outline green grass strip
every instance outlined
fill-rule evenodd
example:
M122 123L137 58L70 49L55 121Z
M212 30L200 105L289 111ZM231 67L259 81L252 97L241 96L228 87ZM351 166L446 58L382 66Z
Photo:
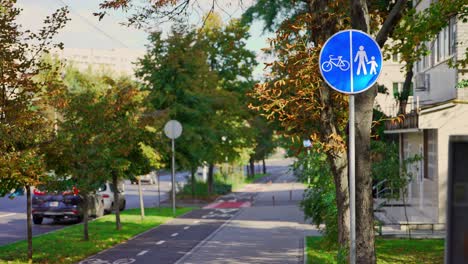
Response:
M260 173L262 174L255 174L253 177L249 178L246 179L245 183L254 183L258 180L264 177L269 176L268 172L267 174Z
M172 208L145 208L145 220L141 220L140 213L140 209L132 209L126 210L121 213L122 230L118 231L115 228L115 215L107 215L89 223L89 241L83 241L83 225L79 224L70 226L53 232L38 236L33 238L33 246L34 252L33 263L58 263L62 264L75 263L89 256L128 240L136 235L167 222L173 218L172 212ZM20 241L0 247L0 263L27 263L27 241ZM178 208L176 212L176 216L189 212L195 208Z
M444 239L384 239L378 238L376 241L377 264L393 264L397 263L414 264L430 264L443 263L444 253ZM333 250L323 249L321 241L321 237L307 237L307 244L308 264L327 264L336 263L337 250Z

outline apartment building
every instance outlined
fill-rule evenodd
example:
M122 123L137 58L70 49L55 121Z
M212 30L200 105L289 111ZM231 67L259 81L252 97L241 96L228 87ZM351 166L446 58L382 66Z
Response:
M435 40L427 44L431 52L415 64L414 71L413 88L414 100L402 123L386 122L386 133L400 134L400 158L405 159L417 155L423 158L419 161L409 165L408 170L412 172L413 177L408 187L409 220L412 222L445 224L446 218L447 185L448 165L448 143L450 135L468 135L468 88L457 88L463 79L468 79L468 75L462 76L468 69L457 69L449 66L449 61L455 58L460 59L464 57L468 46L468 23L464 23L456 17L451 17L449 25L440 32ZM399 208L393 208L386 210L389 217L397 221L404 222L403 209ZM430 5L431 0L423 0L415 7L419 10L423 10Z
M127 49L123 48L117 49L89 49L69 48L65 48L61 50L54 52L60 59L65 59L67 64L71 64L81 70L86 70L90 69L94 71L111 72L120 75L128 75L133 76L134 74L135 64L139 58L143 57L145 53L145 50L135 49Z

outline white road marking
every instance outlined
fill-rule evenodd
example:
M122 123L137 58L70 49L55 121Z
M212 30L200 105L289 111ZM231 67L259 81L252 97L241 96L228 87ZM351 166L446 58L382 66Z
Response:
M147 253L149 251L147 250L143 250L145 251L141 251L141 252L137 254L137 256L141 256Z
M163 240L159 241L155 244L157 245L160 245L165 243L165 241Z
M178 235L178 233L175 233L170 236L173 237L174 237Z
M184 226L184 230L186 230L190 228L190 226L186 226L185 228Z
M8 213L10 214L0 215L0 218L5 217L16 215L16 213Z
M195 252L201 247L207 243L207 241L211 240L215 235L233 220L237 215L240 211L239 211L235 213L232 218L229 219L220 226L213 232L207 237L202 241L194 247L181 258L173 264L179 264L186 263L185 261Z

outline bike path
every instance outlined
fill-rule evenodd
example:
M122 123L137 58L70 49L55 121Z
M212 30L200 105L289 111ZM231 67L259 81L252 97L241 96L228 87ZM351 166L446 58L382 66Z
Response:
M126 242L104 251L79 262L77 264L119 264L142 263L172 264L189 252L196 246L207 238L238 213L241 208L218 208L200 209L192 211L180 217L137 236Z

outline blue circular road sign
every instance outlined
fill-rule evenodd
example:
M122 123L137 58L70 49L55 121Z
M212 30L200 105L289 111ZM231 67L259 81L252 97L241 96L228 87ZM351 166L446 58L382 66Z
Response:
M331 87L340 92L350 94L354 94L363 92L371 87L377 81L382 69L382 54L379 46L371 36L361 31L355 30L344 30L335 34L326 41L321 51L319 61L319 68L324 79Z

